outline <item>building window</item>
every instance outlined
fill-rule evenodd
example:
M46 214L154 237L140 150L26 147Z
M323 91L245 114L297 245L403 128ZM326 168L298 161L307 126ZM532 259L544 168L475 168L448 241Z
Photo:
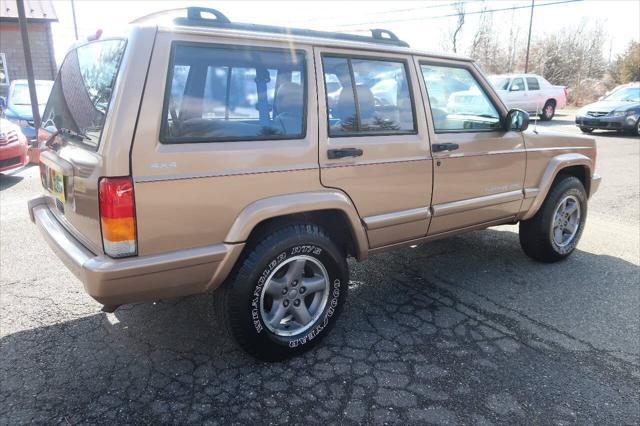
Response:
M6 61L6 57L4 53L0 53L0 85L8 85L10 82L7 67Z

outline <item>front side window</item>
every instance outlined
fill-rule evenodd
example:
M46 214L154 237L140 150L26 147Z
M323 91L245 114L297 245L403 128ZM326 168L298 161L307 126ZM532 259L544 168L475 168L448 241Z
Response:
M411 95L404 63L381 60L323 56L323 66L330 136L344 136L358 134L399 134L415 132L415 126Z
M524 82L522 78L514 78L511 84L510 91L523 91L525 90L524 86Z
M303 138L304 134L306 78L304 53L281 50L247 48L243 49L212 46L176 44L173 53L161 133L161 141L169 143L188 142L213 142Z
M429 102L436 132L484 130L496 129L501 128L501 120L498 112L482 88L470 72L463 68L443 66L427 65L422 64L421 69L427 90Z
M526 78L528 89L529 91L533 91L541 89L540 88L539 83L537 78L533 77L528 77Z
M494 76L492 77L488 77L490 82L496 90L506 90L509 88L510 78L506 77L502 77Z

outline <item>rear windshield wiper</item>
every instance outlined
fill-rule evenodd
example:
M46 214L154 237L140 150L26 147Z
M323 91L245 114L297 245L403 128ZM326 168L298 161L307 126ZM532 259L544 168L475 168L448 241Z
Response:
M63 135L77 139L82 141L91 140L87 135L79 132L74 131L70 129L64 128L60 128L55 130L49 137L45 143L46 148L55 149L53 142L58 135Z
M79 132L66 128L59 128L58 133L77 139L80 139L81 141L88 140L90 141L91 139L90 137L83 133Z

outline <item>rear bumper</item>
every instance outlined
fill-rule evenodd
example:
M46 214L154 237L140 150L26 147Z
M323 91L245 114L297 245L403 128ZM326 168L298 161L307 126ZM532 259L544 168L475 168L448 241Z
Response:
M28 147L22 143L18 142L14 142L6 145L0 145L0 172L9 170L20 167L26 164L28 160L27 155Z
M205 292L218 286L225 279L243 248L244 244L221 244L181 250L155 255L142 256L120 259L114 259L104 255L97 255L88 250L69 233L58 221L50 210L46 198L42 197L29 201L29 212L32 220L38 227L50 246L67 267L83 284L86 292L99 302L108 305L116 305L147 300L155 300Z

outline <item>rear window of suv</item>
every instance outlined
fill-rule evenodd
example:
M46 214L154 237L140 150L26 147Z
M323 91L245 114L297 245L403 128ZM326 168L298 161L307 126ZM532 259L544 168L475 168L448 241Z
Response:
M86 44L71 50L66 56L60 68L43 114L42 127L48 130L60 132L65 139L74 144L96 150L99 145L104 124L116 78L126 43L124 39L107 39Z
M303 138L305 134L306 96L305 61L304 53L290 50L213 45L174 43L172 50L160 137L161 142L170 143L241 141Z

